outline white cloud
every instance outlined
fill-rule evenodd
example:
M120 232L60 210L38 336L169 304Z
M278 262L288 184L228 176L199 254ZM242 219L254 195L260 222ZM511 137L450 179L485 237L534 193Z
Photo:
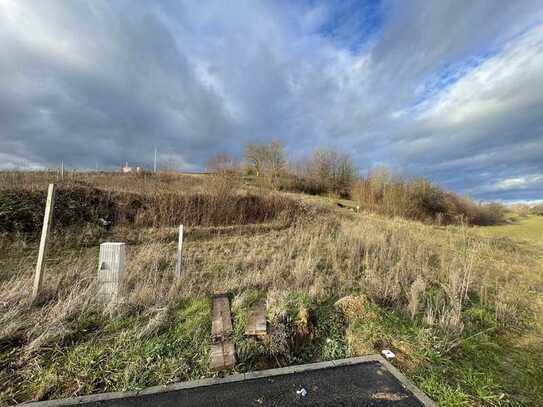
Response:
M493 188L495 190L509 190L513 189L536 188L541 188L543 191L543 174L534 174L532 175L527 175L519 177L507 178L497 182Z
M543 98L543 25L534 28L526 34L507 43L504 47L503 51L492 57L467 73L451 86L440 93L432 100L428 102L428 109L420 113L420 118L430 121L431 125L440 126L450 126L462 123L468 123L499 115L514 109L520 109L535 104L542 104Z

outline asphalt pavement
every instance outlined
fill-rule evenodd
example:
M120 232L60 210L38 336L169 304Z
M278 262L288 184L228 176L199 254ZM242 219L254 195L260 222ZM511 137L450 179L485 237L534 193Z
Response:
M379 406L417 407L424 405L392 374L380 363L375 361L365 363L265 377L184 389L129 397L78 403L79 406L92 407L126 406L137 407L221 406L226 407L255 406Z

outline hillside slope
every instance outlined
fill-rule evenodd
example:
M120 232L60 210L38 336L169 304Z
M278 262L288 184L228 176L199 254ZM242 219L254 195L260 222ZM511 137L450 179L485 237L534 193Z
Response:
M179 282L174 281L176 228L124 222L107 231L90 223L71 228L53 227L53 239L47 261L44 295L38 305L28 306L37 247L36 240L5 234L1 236L0 275L0 400L6 405L27 400L66 397L104 391L132 390L158 384L212 376L208 361L210 338L210 293L227 292L231 295L235 330L233 337L238 355L237 372L379 352L389 348L398 355L394 363L441 405L540 405L543 401L543 344L533 305L542 299L541 258L533 251L509 239L480 236L481 230L455 226L439 227L340 208L328 199L262 191L279 199L294 199L303 210L271 217L260 223L222 226L194 225L186 229L183 276ZM98 244L103 241L125 241L129 245L127 269L127 292L122 305L103 309L94 301ZM249 341L243 334L250 305L262 297L267 300L270 337L260 342ZM239 185L231 193L247 194L247 186ZM154 192L160 185L148 189Z

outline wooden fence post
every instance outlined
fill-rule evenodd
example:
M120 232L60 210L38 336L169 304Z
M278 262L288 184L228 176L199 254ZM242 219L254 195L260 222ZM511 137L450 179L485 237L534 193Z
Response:
M109 242L100 244L99 264L97 284L97 301L106 304L118 302L123 282L125 261L125 243L114 243Z
M31 298L33 303L37 299L41 289L43 278L43 273L44 259L46 254L48 234L49 234L53 212L54 204L55 184L49 184L48 191L41 236L39 250L34 279L33 289Z
M183 225L180 225L179 228L178 242L177 255L176 272L176 276L178 279L181 277L182 267L182 253L183 245L184 233L184 229Z

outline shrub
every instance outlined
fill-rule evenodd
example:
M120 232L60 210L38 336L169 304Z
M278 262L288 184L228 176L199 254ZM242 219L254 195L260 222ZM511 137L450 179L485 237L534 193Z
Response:
M313 195L319 195L324 194L328 192L328 188L322 183L318 179L308 176L299 175L295 175L292 179L292 181L289 186L290 190L294 191L301 192Z
M295 164L292 169L294 181L291 187L296 191L312 194L335 194L342 197L350 197L352 184L356 175L356 171L351 159L348 154L341 153L333 149L316 149L310 158Z
M414 217L420 219L436 219L440 214L442 216L447 214L447 205L444 192L439 188L432 185L427 179L419 179L412 183L410 194L414 205Z
M99 218L104 218L116 224L128 224L135 223L141 226L175 226L182 224L189 226L219 226L267 222L280 217L284 221L292 221L305 210L299 202L275 193L243 194L236 192L232 184L224 177L214 177L208 184L204 192L191 192L185 193L168 190L160 191L153 189L140 193L124 192L116 193L94 188L70 184L59 188L56 193L53 220L54 227L82 226L86 224L96 224ZM46 190L32 191L24 189L2 189L0 193L0 233L20 233L29 237L36 237L41 229L46 198Z
M493 225L503 223L505 219L506 208L502 204L496 203L488 203L479 205L480 210L477 217L471 223L483 226L486 225Z
M520 217L525 217L530 215L532 209L529 205L525 204L516 204L509 207L509 210L516 215ZM542 214L543 212L543 205L542 207Z
M539 204L534 206L530 209L530 213L534 215L541 216L543 216L543 204Z
M137 212L136 224L144 226L175 226L181 224L192 226L198 225L205 226L216 226L257 223L270 221L280 216L286 216L287 220L293 220L298 213L303 209L296 201L274 194L260 195L252 195L230 194L226 196L207 193L184 194L167 192L146 197Z
M55 194L54 215L53 220L54 224L63 227L84 224L90 222L96 222L99 217L103 217L107 219L113 219L119 210L118 203L111 193L94 188L73 186L68 188L59 188ZM33 191L21 189L0 190L0 232L18 233L33 235L41 230L46 198L46 191Z
M505 218L505 206L496 203L478 204L468 198L459 196L451 192L447 192L432 184L429 180L422 178L407 180L391 176L387 169L379 169L367 177L356 180L353 184L351 192L353 199L357 201L362 208L390 216L397 216L417 220L436 223L453 224L465 223L473 225L490 225L502 223Z

